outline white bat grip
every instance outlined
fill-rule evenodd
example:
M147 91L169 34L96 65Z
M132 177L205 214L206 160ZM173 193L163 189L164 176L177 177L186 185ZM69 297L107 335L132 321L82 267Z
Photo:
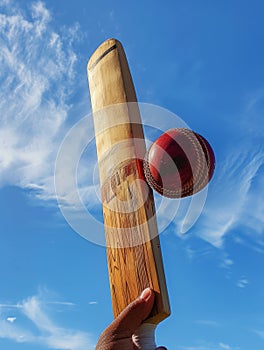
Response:
M155 337L155 333L156 325L154 324L147 323L143 323L136 331L133 336L133 340L137 347L141 350L155 350L156 348Z

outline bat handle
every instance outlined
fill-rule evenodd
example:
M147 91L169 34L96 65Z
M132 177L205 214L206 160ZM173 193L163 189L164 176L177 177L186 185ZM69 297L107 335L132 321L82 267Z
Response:
M156 350L155 335L156 324L147 323L143 323L136 331L133 336L133 340L137 347L141 350Z

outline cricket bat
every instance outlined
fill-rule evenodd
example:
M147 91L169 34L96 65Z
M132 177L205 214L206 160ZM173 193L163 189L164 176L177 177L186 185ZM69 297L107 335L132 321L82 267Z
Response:
M93 116L102 200L109 278L114 317L118 316L127 305L138 297L145 288L150 287L155 291L155 301L152 311L145 323L155 326L170 315L170 309L157 226L153 193L145 180L143 170L143 161L146 150L145 142L140 113L133 83L125 53L121 43L114 39L108 39L95 50L88 63L87 70ZM151 349L148 341L148 345L141 344L141 349ZM154 350L155 344L153 340L152 345Z

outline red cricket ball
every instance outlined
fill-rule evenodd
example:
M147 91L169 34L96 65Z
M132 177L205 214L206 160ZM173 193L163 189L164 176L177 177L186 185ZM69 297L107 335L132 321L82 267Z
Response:
M143 162L144 173L148 184L160 194L170 198L179 198L186 197L198 192L205 187L213 176L215 165L215 158L213 150L207 140L197 133L185 128L175 128L167 131L158 138L150 147Z

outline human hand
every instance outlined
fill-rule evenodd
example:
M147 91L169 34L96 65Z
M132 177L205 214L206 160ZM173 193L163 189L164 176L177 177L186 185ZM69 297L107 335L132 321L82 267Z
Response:
M143 333L138 331L143 322L149 315L153 306L155 296L153 292L149 287L142 292L141 296L134 301L125 308L122 312L104 331L101 335L97 344L96 350L145 350L138 344ZM164 347L159 347L155 350L168 350ZM154 325L153 328L153 333L154 331ZM135 337L135 333L137 334Z

